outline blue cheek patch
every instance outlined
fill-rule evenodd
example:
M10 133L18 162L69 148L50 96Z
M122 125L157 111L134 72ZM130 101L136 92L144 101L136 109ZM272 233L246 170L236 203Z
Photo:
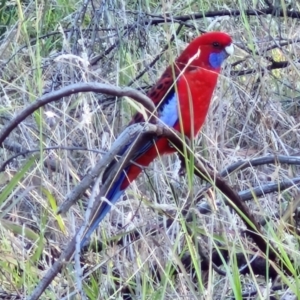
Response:
M218 53L211 53L209 56L209 62L212 68L217 69L219 69L221 66L223 62L227 57L228 56L226 52L224 51L222 51Z

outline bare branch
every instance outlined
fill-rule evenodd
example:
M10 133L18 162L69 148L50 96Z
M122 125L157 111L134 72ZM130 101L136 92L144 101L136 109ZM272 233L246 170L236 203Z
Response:
M142 104L146 109L149 114L150 118L150 122L155 120L154 116L155 108L154 104L147 96L140 92L134 89L128 87L122 88L110 85L93 82L89 82L85 83L78 83L74 84L64 87L59 90L43 95L30 105L24 109L1 130L0 135L0 147L2 147L2 143L17 126L33 112L49 103L59 100L64 97L83 92L89 92L102 93L114 96L119 97L127 96Z
M274 155L270 155L268 156L260 157L245 161L240 160L233 164L227 167L222 171L221 170L220 175L223 177L227 176L236 171L240 171L245 169L249 167L255 167L260 165L271 164L279 164L300 165L300 157L294 156Z

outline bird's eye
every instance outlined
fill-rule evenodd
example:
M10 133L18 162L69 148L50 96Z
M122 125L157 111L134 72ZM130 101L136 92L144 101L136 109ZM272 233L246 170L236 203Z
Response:
M212 44L214 48L219 48L220 47L220 43L218 42L213 42L213 44Z

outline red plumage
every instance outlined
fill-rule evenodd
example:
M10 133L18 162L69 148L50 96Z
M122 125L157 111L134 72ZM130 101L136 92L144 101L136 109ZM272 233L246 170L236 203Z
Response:
M198 133L205 120L214 90L216 85L221 66L218 68L213 68L209 61L209 56L213 51L219 53L232 45L232 40L230 36L221 32L210 32L202 35L194 39L176 60L173 65L168 67L154 86L150 90L147 94L158 107L163 104L164 98L172 87L176 81L175 91L178 95L179 111L181 122L179 122L173 127L178 131L183 132L185 136L192 138ZM147 166L159 155L175 152L170 146L166 139L160 138L149 150L136 160L136 163L143 166ZM125 189L140 173L141 169L135 165L132 165L127 172L127 177L121 185L121 189ZM130 124L144 121L142 114L136 114ZM199 57L190 62L190 60L200 51Z

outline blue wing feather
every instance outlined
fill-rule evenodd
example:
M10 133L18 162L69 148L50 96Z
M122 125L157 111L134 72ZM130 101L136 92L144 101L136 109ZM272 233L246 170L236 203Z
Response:
M175 92L169 94L167 98L164 102L159 111L159 116L160 122L167 126L172 127L175 125L178 120L178 103L177 96Z

